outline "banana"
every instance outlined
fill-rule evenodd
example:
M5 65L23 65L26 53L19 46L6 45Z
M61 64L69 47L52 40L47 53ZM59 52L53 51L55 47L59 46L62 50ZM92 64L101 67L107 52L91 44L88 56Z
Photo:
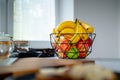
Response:
M79 20L77 18L75 23L76 23L75 33L71 39L70 40L72 44L76 43L80 40L81 36L82 35L78 33L82 33L81 25L79 24Z
M82 26L86 29L88 33L93 33L94 32L94 28L89 24L85 22L81 21L83 22L80 22Z
M60 37L60 35L57 31L56 28L58 27L54 27L52 31L52 35L53 33L56 37Z
M75 26L75 23L72 21L65 21L61 23L57 26L56 31L58 33L59 33L65 28L73 28L74 30Z
M54 27L52 31L53 34L56 33L56 29L55 31L56 27Z
M56 27L54 27L52 31L52 34L54 38L53 37L54 41L53 43L55 44L56 42L57 46L60 41L61 40L59 35L61 35L56 32Z
M71 43L77 43L80 39L85 40L87 40L89 36L88 35L87 30L83 27L78 19L76 19L76 28L75 33L71 39L70 38Z
M60 34L64 36L64 38L69 39L73 36L74 32L74 29L72 28L64 28L61 32Z
M79 23L81 26L81 31L82 29L81 36L82 41L83 40L87 40L89 36L87 31L86 28L82 26L80 22Z
M53 28L53 33L55 33L55 35L58 39L57 42L59 42L59 39L61 35L63 35L65 37L66 35L65 36L64 35L65 34L75 34L73 35L68 35L66 36L69 36L71 43L75 43L79 41L80 39L85 40L87 40L89 36L88 33L92 33L94 30L94 28L92 26L85 22L81 21L77 19L76 19L75 23L74 21L65 21L59 24L57 27Z
M61 32L60 34L65 34L69 33L73 34L74 33L74 29L72 28L64 28Z

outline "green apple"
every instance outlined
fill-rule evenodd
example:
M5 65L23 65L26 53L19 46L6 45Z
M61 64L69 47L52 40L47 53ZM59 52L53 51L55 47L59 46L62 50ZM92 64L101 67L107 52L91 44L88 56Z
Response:
M79 58L79 50L76 48L72 48L66 52L68 58L71 59L75 59Z

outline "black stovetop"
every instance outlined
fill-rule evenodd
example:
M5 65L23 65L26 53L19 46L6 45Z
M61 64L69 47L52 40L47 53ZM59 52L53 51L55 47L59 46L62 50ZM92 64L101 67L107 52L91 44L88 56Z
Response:
M50 48L43 48L39 49L33 48L29 48L29 51L22 51L12 52L14 53L10 56L13 57L23 58L26 57L54 57L55 55L55 50Z

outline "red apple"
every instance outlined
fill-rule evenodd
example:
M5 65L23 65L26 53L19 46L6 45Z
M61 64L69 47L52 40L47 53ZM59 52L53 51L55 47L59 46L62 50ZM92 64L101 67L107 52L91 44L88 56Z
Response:
M77 43L77 45L76 46L80 52L87 52L88 51L87 44L85 47L85 41L81 40Z
M79 55L80 58L85 58L87 55L87 53L85 52L81 52Z
M92 40L93 39L89 38L85 41L85 46L90 47L92 44Z
M92 39L88 38L87 40L81 40L77 43L76 47L78 48L80 52L87 52L89 48L92 44Z

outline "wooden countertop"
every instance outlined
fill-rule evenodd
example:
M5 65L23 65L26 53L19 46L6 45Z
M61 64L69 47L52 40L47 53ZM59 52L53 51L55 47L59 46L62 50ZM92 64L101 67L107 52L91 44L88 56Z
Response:
M45 67L52 67L63 66L75 64L88 63L88 62L90 63L94 63L94 60L79 59L61 59L47 58L21 58L19 59L14 63L12 65L6 66L1 66L0 69L0 78L3 78L9 75L15 76L19 76L27 74L34 73L38 71L39 71L40 68Z

